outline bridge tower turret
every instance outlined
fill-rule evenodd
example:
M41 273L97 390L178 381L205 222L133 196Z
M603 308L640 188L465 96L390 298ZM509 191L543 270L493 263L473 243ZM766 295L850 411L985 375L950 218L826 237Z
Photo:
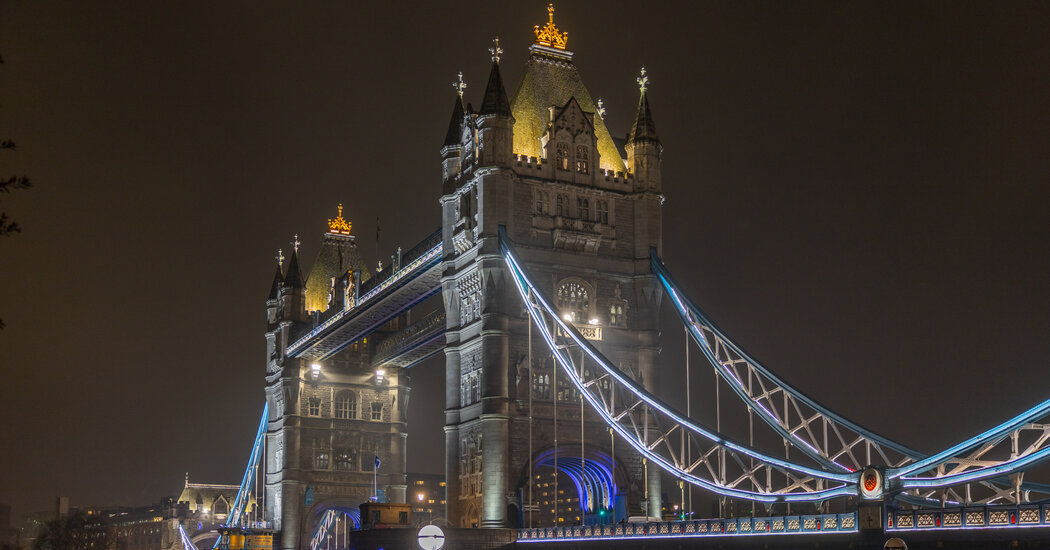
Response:
M480 109L475 114L468 103L460 120L454 116L442 150L444 193L441 199L444 258L442 291L446 314L446 516L454 526L500 527L520 525L531 465L554 448L554 410L561 426L557 441L561 452L610 452L608 431L595 414L584 413L582 439L580 400L561 377L553 386L554 365L538 340L529 343L530 327L500 252L499 233L502 226L536 281L547 281L545 291L572 322L624 370L655 390L659 350L658 309L662 293L649 268L649 248L661 246L661 206L658 141L644 94L629 148L612 138L567 49L567 35L554 26L551 6L549 23L537 30L521 82L510 100L501 75L499 43L493 44L491 69ZM645 481L641 458L616 445L615 460L625 479L619 496L634 511L648 494L647 514L659 515L661 494L658 468L650 468ZM562 525L574 523L583 512L564 510ZM457 165L451 153L458 147L461 154ZM537 489L532 502L541 498Z
M375 362L375 338L404 327L406 315L391 319L375 331L333 347L299 347L323 321L346 312L355 297L356 286L372 281L340 204L337 217L329 220L316 258L306 278L300 268L298 237L283 274L278 268L267 301L267 331L266 396L269 413L266 436L265 499L264 516L280 534L278 547L283 550L304 549L326 510L352 511L370 499L404 503L406 494L405 459L407 424L405 413L409 389L402 368Z

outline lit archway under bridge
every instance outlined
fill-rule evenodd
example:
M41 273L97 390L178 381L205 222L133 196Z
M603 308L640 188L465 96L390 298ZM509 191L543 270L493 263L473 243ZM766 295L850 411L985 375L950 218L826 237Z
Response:
M563 445L556 448L550 448L537 453L532 464L532 524L537 525L544 523L556 524L559 516L563 518L561 525L579 523L592 525L614 523L627 516L627 476L622 464L601 449L587 449L581 453L580 445ZM525 471L520 488L519 525L529 525L529 471ZM555 491L555 478L559 481ZM575 500L568 497L575 493Z

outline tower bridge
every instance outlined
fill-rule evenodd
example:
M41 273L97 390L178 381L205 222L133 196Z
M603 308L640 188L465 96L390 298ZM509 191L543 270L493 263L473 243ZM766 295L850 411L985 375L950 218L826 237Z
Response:
M537 26L519 85L509 94L501 73L503 48L493 42L490 71L478 107L464 101L466 87L460 74L441 155L441 228L373 272L364 263L343 210L329 223L317 258L304 278L296 239L286 267L281 254L267 303L266 405L229 527L262 526L278 533L275 548L347 548L348 532L372 521L355 513L363 502L406 503L407 369L441 352L445 363L445 526L455 528L512 528L520 544L656 539L681 537L848 536L872 529L879 532L1040 528L1050 523L1049 487L1024 476L1050 455L1050 400L938 453L924 455L829 410L756 360L712 321L675 280L662 257L662 147L648 100L649 75L639 72L637 109L625 139L614 138L604 123L604 110L584 85L551 6L545 27ZM692 414L688 376L696 356L712 368L751 429L737 435L699 422ZM685 359L686 410L677 409L659 395L660 307L665 304L676 312L691 345ZM691 507L693 488L711 494L722 505L716 517L705 517ZM758 504L756 516L724 517L726 498ZM661 522L664 493L682 496L677 521ZM246 518L243 504L251 493L264 502L262 517Z

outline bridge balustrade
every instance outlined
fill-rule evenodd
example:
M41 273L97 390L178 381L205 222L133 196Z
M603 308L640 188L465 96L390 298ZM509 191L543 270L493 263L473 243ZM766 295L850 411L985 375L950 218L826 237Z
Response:
M932 510L925 509L913 510L891 510L886 512L886 531L904 531L950 529L991 529L1045 527L1050 526L1050 503L1041 505L999 506L976 508L948 508Z
M558 540L588 540L642 538L661 538L719 536L755 536L800 533L848 533L857 531L857 513L823 514L814 515L711 519L642 523L622 523L613 525L593 526L552 527L519 529L518 542L532 542Z

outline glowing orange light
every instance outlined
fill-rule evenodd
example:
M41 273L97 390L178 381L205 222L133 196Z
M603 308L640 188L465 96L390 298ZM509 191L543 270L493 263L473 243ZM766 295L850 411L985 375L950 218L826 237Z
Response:
M338 216L334 219L329 219L328 222L329 232L332 233L344 235L350 235L351 227L351 223L343 218L342 213L343 208L341 202L338 206Z
M865 476L864 481L864 486L865 490L869 492L873 491L877 488L878 482L877 475L870 473Z
M537 24L535 27L536 43L545 46L565 50L567 45L567 37L568 33L559 31L555 25L553 19L554 9L553 4L549 4L548 8L549 18L549 22L541 29Z

